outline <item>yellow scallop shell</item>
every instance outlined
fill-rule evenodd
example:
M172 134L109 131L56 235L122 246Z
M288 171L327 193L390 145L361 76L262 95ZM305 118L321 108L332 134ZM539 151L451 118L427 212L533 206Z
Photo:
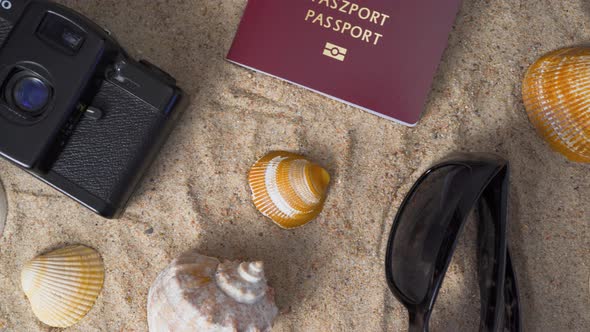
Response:
M21 281L22 287L31 305L33 312L41 322L53 327L66 328L75 324L85 317L94 305L102 289L104 280L104 266L100 255L93 249L81 245L77 245L54 251L36 258L25 265L21 274Z
M330 179L329 173L321 167L311 162L302 156L287 152L272 152L256 162L250 170L248 179L256 208L263 214L268 217L281 227L289 229L304 225L319 215L323 208Z
M570 161L590 163L590 47L577 47L563 49L552 52L542 57L528 69L523 82L523 100L530 120L540 134L550 145L554 149L567 157Z

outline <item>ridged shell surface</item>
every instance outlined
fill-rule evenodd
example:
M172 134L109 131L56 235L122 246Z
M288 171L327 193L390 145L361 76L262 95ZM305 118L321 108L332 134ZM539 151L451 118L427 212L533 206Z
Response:
M93 307L102 289L104 280L104 266L100 255L93 249L80 245L76 245L57 250L38 257L26 264L21 275L22 287L30 302L33 311L40 321L52 327L67 328L79 322Z
M3 186L1 180L0 182L0 238L2 237L6 221L8 209L7 199L6 197L6 193Z
M287 152L273 152L259 160L253 165L249 173L249 184L252 192L254 204L259 211L283 228L294 228L304 225L319 215L323 208L330 179L329 173L324 169L308 160L302 156Z
M549 143L552 148L565 156L572 161L590 163L590 47L578 47L558 50L543 56L528 69L523 82L523 100L530 120L542 137Z
M221 264L218 259L201 255L193 250L176 259L160 274L150 289L148 300L148 322L150 332L198 332L270 331L274 320L279 313L274 301L274 291L268 287L261 262L235 262L227 261Z

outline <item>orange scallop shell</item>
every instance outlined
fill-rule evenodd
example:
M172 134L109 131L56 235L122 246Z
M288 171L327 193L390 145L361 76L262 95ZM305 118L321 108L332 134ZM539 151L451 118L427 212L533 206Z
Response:
M564 155L570 160L576 162L590 163L590 47L577 47L563 49L552 52L542 57L528 69L523 82L523 101L530 120L540 134L549 144L553 149Z
M293 228L301 226L314 219L322 211L331 177L326 170L308 160L302 156L287 152L272 152L255 163L251 169L248 178L253 197L254 204L259 211L283 228Z

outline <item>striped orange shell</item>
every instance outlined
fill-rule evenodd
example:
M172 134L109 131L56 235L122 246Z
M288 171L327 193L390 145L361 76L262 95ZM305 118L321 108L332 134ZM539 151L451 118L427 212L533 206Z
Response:
M294 228L304 225L319 215L323 208L330 180L330 176L326 170L303 157L289 152L272 152L255 163L249 172L249 184L252 191L254 204L259 211L283 228Z
M558 50L543 56L528 69L523 82L523 100L530 120L540 134L550 145L554 149L567 157L570 161L590 163L590 47L578 47Z

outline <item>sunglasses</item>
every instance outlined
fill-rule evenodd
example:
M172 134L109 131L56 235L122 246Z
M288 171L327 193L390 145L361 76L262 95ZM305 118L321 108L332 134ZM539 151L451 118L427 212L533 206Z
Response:
M428 324L435 302L456 247L458 238L463 229L472 210L476 207L479 220L477 235L477 258L481 308L480 331L521 331L520 306L516 278L507 246L506 230L509 180L508 162L493 154L461 154L431 168L419 179L405 199L395 219L388 242L385 262L387 282L393 294L409 311L409 331L428 331Z

